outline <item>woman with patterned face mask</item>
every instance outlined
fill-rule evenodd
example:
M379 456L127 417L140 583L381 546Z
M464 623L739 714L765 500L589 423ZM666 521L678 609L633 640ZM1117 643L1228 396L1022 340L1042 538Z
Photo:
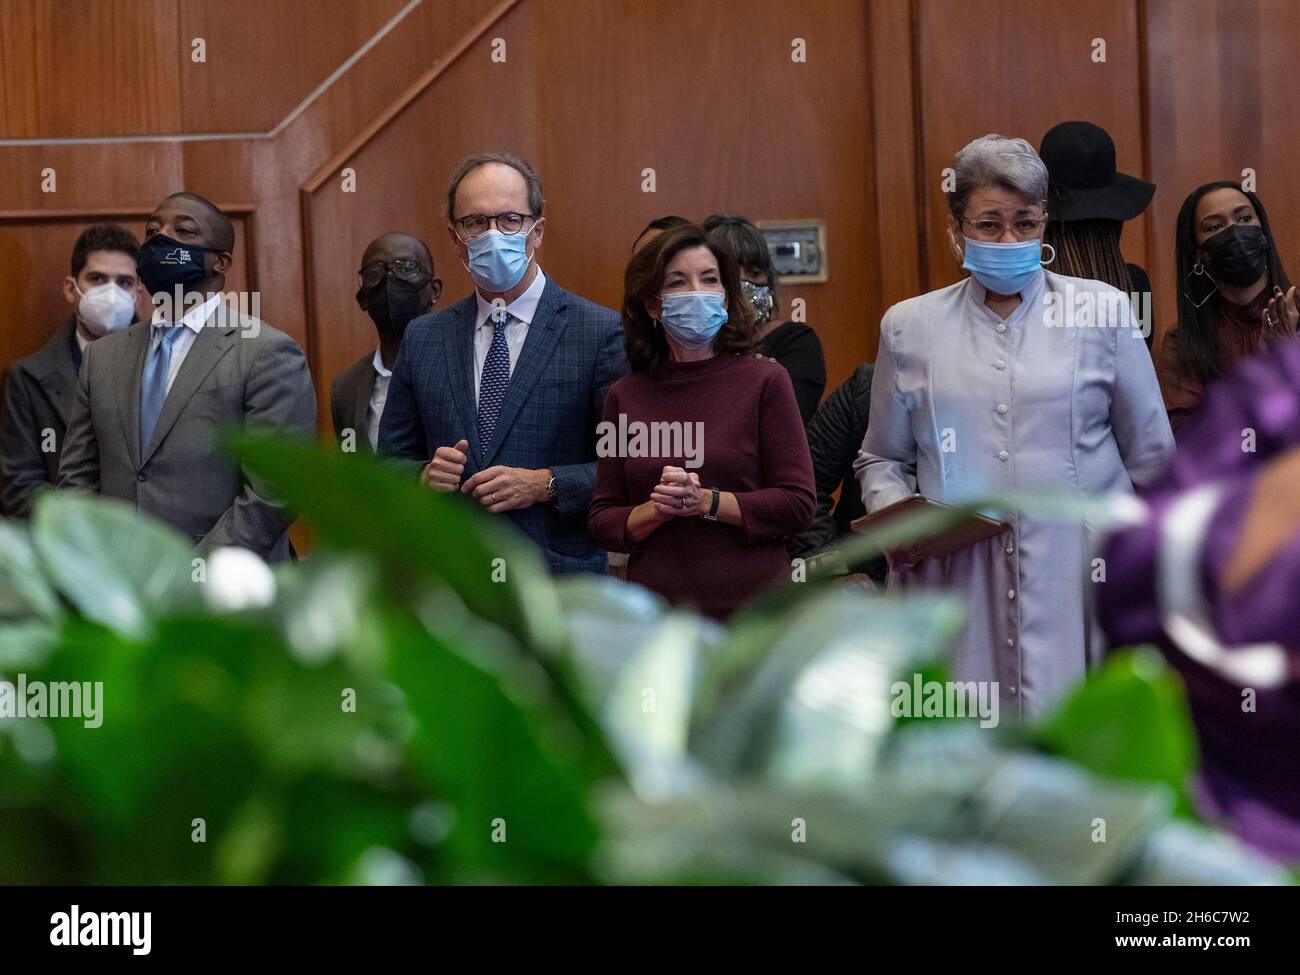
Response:
M1299 315L1295 290L1288 281L1260 199L1231 180L1206 184L1191 193L1180 210L1175 238L1178 289L1178 325L1165 336L1158 368L1165 403L1175 434L1202 401L1206 386L1269 341L1295 336Z
M816 332L808 325L781 318L776 286L776 274L766 241L761 232L749 219L741 215L720 213L708 217L702 225L713 242L729 251L736 260L740 270L742 289L757 313L757 351L781 364L790 375L803 422L807 424L819 406L826 384L826 370L822 347Z
M737 267L729 252L711 241L700 226L687 224L666 229L635 252L626 271L623 310L624 341L630 373L609 387L597 433L596 481L587 523L590 536L610 553L628 552L626 579L661 595L671 603L688 605L721 620L758 592L790 574L784 539L808 527L815 509L814 483L807 443L788 375L779 366L754 352L753 307L742 295Z
M918 493L940 502L957 503L1019 492L1127 493L1161 473L1173 447L1152 363L1126 295L1102 282L1054 274L1043 241L1049 173L1027 141L987 134L956 153L947 224L949 245L972 277L891 307L882 320L879 350L871 385L870 421L855 466L867 512L873 513ZM1106 641L1091 612L1090 557L1098 542L1090 527L1017 514L1000 535L928 559L893 559L889 585L947 590L965 602L965 626L952 652L951 670L956 680L992 683L1008 713L1033 714L1050 706L1102 656Z

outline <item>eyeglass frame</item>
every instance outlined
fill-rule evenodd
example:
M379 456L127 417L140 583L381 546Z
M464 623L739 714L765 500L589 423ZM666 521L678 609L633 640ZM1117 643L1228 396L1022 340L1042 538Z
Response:
M1032 235L1028 237L1022 238L1015 231L1012 225L998 219L999 230L996 238L991 239L995 240L1004 235L1007 230L1011 230L1012 235L1019 241L1025 241L1035 239ZM1034 218L1037 222L1035 233L1041 229L1045 229L1049 220L1049 213L1044 205L1042 216ZM975 218L968 217L964 214L954 214L960 225L973 224L977 222Z
M384 275L379 280L392 276L411 284L417 283L417 281L393 273L396 264L408 264L413 266L421 272L420 278L427 280L433 280L433 270L414 260L403 258L399 258L392 261L375 261L365 265L357 271L359 282L363 287L371 288L376 286L380 281L367 285L365 281L366 270L374 268L384 268Z
M488 229L495 229L500 233L506 236L516 236L522 233L531 233L544 217L530 213L521 213L517 211L502 211L495 214L484 214L472 213L453 220L452 224L458 239L465 243L475 239L482 234L471 237L463 236L464 226L464 221L473 217L484 217L488 222L488 226L482 233L486 233ZM509 215L518 216L522 222L532 218L533 223L526 228L521 222L520 229L512 233L501 228L498 224L498 218Z

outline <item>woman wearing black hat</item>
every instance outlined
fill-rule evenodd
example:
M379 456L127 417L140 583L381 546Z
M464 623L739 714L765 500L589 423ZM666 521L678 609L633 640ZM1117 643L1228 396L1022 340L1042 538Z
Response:
M1130 295L1148 347L1152 344L1154 318L1149 276L1141 266L1125 262L1120 250L1122 224L1145 211L1157 187L1152 183L1118 172L1114 142L1105 130L1088 122L1064 122L1050 129L1041 142L1040 155L1049 170L1049 221L1043 240L1054 247L1058 258L1054 270L1062 274L1105 282Z
M1175 434L1204 398L1206 385L1272 340L1294 337L1300 317L1295 290L1289 283L1263 207L1257 196L1230 180L1201 185L1185 200L1178 217L1176 235L1176 261L1178 289L1178 325L1165 337L1157 369L1166 408Z

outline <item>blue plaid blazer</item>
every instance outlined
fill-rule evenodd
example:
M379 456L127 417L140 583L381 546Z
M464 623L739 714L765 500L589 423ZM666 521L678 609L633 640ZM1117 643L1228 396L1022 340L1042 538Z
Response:
M474 294L439 312L417 318L407 327L395 365L380 425L378 453L423 467L436 449L465 439L470 443L464 478L494 465L534 469L551 468L556 478L558 504L539 504L504 515L540 546L553 572L607 572L607 554L591 541L585 526L595 478L597 429L608 387L626 371L620 315L564 290L548 278L511 377L491 444L478 442L474 388L474 333L478 307Z

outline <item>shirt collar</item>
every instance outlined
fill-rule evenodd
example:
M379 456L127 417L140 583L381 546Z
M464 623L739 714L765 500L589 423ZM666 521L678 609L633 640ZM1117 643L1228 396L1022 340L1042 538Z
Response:
M381 350L377 347L373 357L372 364L374 369L378 376L386 379L390 378L392 374L391 370L384 366Z
M210 296L200 305L192 307L190 311L186 312L177 324L186 326L197 335L201 329L208 320L221 300L222 295L219 291ZM155 307L151 322L153 326L163 324L165 320L163 319L161 307Z
M506 306L506 311L513 317L527 324L531 324L546 284L546 278L539 265L536 276L527 289L512 302ZM481 293L476 288L477 309L476 328L481 327L488 321L494 310L493 305L484 299Z
M999 321L1005 321L1009 324L1014 324L1028 313L1027 309L1042 306L1044 292L1047 288L1046 269L1040 269L1032 278L1029 284L1020 292L1021 304L1004 320L985 305L987 290L972 273L966 280L968 301L976 307L982 309L984 313Z

